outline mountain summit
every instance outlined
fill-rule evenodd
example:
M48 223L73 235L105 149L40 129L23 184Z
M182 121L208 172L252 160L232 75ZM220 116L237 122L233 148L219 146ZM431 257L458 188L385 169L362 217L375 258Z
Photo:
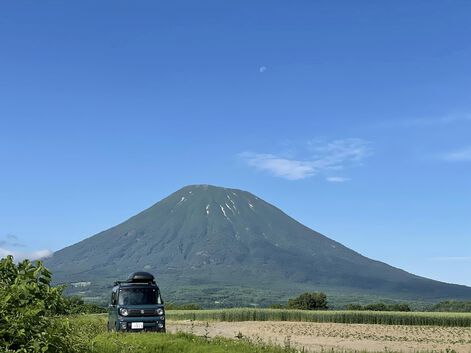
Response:
M57 281L72 283L71 290L80 290L80 294L91 297L105 293L107 285L135 270L146 270L155 274L163 288L167 288L176 301L202 301L207 303L220 298L229 305L263 304L284 296L311 289L320 289L339 294L360 294L409 299L471 298L471 288L444 283L420 277L363 256L301 224L272 205L246 191L205 185L186 186L141 213L116 226L54 253L45 263L52 269Z

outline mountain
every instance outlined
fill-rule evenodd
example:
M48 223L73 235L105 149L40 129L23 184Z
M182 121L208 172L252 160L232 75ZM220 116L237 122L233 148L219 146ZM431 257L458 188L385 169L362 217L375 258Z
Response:
M104 298L112 282L123 278L132 271L145 270L154 273L169 300L179 302L199 301L209 305L264 305L306 290L323 290L335 296L374 296L383 298L417 300L460 299L471 299L471 288L439 282L414 275L381 262L372 260L301 224L274 206L246 191L205 185L195 185L182 188L139 214L116 226L54 253L46 262L58 283L70 283L70 291L92 299Z

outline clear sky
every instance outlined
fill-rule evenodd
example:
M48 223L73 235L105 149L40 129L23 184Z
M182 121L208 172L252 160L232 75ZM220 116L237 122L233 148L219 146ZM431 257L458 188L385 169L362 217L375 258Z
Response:
M248 190L279 207L294 218L361 253L418 274L450 282L471 285L471 20L471 1L271 1L36 1L6 0L0 2L0 254L12 252L18 256L43 255L67 246L127 219L185 185L205 183Z

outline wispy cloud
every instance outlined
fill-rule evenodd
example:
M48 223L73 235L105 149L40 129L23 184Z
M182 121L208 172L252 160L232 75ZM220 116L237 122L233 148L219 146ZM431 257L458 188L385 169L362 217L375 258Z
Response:
M336 183L341 183L346 182L352 179L349 178L336 176L332 176L330 177L326 177L326 181Z
M267 69L267 67L265 66L261 66L260 68L259 66L259 71L260 73L264 73Z
M312 176L316 173L315 168L310 161L295 160L283 158L270 154L264 154L245 152L238 155L247 162L247 164L259 170L271 172L273 175L291 180L297 180Z
M471 162L471 146L462 149L449 152L438 155L438 158L445 161L450 162Z
M12 234L8 234L0 239L0 257L5 257L8 255L12 255L16 261L20 261L26 259L34 260L48 257L52 255L52 251L46 249L33 251L19 251L16 249L26 247L19 239L16 235Z
M369 142L356 138L349 138L351 139L336 140L326 143L322 143L315 141L308 143L305 148L309 156L306 158L291 158L285 157L281 154L275 154L244 152L239 155L248 165L258 170L271 173L272 175L290 180L296 180L308 178L320 174L327 174L344 169L349 166L361 164L364 158L371 154L371 150ZM348 178L327 175L328 181L339 182L347 181Z

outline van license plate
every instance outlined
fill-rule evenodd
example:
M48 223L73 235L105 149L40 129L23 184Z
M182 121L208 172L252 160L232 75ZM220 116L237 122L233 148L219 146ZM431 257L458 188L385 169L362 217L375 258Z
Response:
M144 323L142 322L132 322L131 325L131 329L143 329L144 327Z

